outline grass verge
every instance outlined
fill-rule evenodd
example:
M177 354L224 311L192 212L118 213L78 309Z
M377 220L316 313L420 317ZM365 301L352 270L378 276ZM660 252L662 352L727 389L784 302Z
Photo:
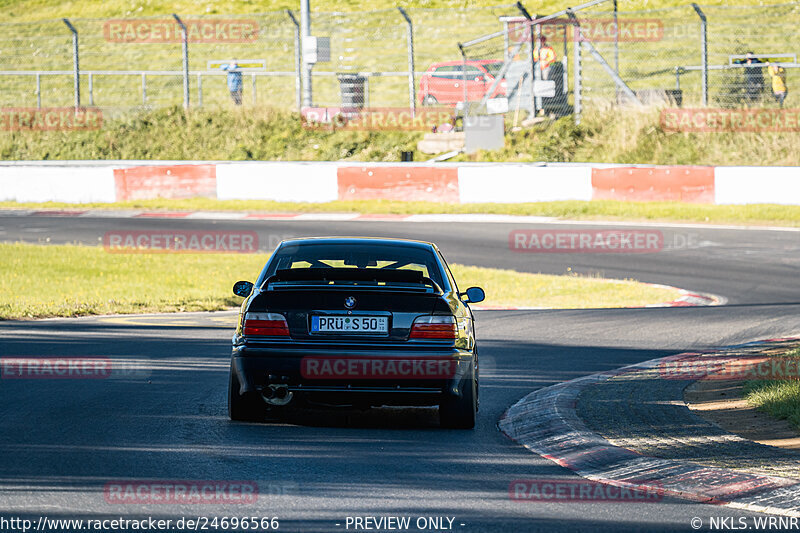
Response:
M0 208L57 209L131 209L181 211L236 211L278 213L324 213L328 212L374 214L463 214L468 213L540 216L580 220L656 221L665 222L704 223L800 227L800 206L765 204L739 205L706 205L671 202L573 201L510 204L490 203L468 204L447 204L431 202L411 202L382 200L338 201L323 203L300 203L247 200L225 201L203 198L188 199L159 199L122 202L110 204L102 203L72 204L57 202L32 203L0 202Z
M187 112L178 106L105 119L101 129L73 131L10 131L0 137L0 158L7 160L73 160L318 161L399 162L403 151L414 151L425 133L421 131L359 131L304 128L300 115L270 108L222 110L196 109ZM507 133L503 149L461 155L453 161L503 162L584 162L633 164L645 162L656 165L752 165L794 166L798 164L797 152L800 145L800 132L729 132L685 133L667 131L661 124L659 110L648 108L642 111L584 113L580 126L570 116ZM416 157L421 160L432 156L420 154Z
M64 245L45 246L17 243L0 244L0 319L62 317L102 314L221 310L240 303L241 299L231 294L232 283L241 279L254 280L267 258L265 254L247 255L205 254L111 254L98 247ZM678 296L675 290L652 287L632 280L618 281L570 276L554 276L458 265L450 265L462 289L474 285L483 286L488 296L486 306L533 306L571 308L636 306L669 301Z
M745 400L752 406L778 419L787 420L796 428L800 429L800 380L796 379L792 380L751 380L746 382L743 390ZM792 359L800 359L800 347L788 352L772 357L778 357Z

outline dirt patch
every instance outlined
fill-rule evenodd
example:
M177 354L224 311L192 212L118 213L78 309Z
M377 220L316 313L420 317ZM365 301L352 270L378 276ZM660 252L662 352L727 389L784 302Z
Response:
M690 385L684 392L684 401L693 412L723 429L740 437L766 445L793 450L800 450L800 433L790 425L788 421L776 419L748 405L743 398L743 381L701 380Z

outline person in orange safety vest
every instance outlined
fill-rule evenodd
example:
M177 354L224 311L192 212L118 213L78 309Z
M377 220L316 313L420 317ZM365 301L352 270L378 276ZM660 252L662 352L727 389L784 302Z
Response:
M550 66L556 61L556 55L555 51L547 42L546 37L541 36L539 40L539 47L534 50L534 60L538 63L541 73L541 78L545 80L549 79Z

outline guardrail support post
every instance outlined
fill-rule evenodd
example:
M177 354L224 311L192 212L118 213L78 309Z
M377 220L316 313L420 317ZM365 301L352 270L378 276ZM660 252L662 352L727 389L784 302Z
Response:
M708 106L708 54L707 31L707 18L706 16L698 4L692 2L692 6L701 20L701 36L702 58L702 71L703 75L702 82L702 102L703 106Z
M78 33L76 29L67 18L62 18L62 20L72 33L73 49L74 82L74 93L75 105L76 111L80 106L80 79L79 54Z
M299 112L302 106L302 74L301 76L302 66L301 44L300 35L300 25L291 10L286 9L286 13L294 25L294 41L295 63L295 76L296 104L298 112Z
M416 92L415 77L414 73L415 69L413 33L413 25L411 19L403 8L398 6L397 8L406 21L407 25L408 61L409 77L409 98L412 117L415 117L416 99Z
M182 36L182 46L183 68L183 86L184 108L188 109L190 105L189 82L189 72L188 49L188 33L187 28L178 15L173 13L172 16L181 28Z

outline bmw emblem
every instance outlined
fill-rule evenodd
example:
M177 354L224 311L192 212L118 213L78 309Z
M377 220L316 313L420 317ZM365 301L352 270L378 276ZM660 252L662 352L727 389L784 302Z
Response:
M353 309L356 305L356 299L351 296L347 296L349 297L345 298L344 303L345 308L349 309Z

